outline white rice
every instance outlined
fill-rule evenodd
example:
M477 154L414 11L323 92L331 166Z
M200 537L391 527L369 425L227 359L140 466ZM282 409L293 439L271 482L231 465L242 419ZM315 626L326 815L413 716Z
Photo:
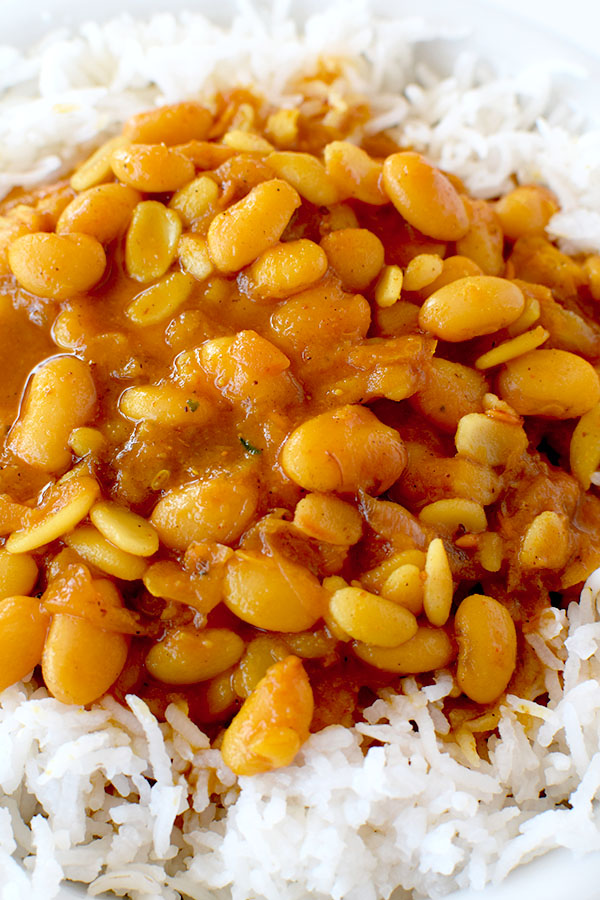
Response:
M86 883L92 896L108 890L137 900L155 898L304 900L306 895L333 900L381 900L400 884L415 897L440 897L457 888L497 882L518 865L559 845L584 852L600 849L600 573L595 574L567 613L549 609L529 642L546 667L547 706L508 696L486 761L477 762L455 743L443 741L450 727L441 709L452 680L444 671L424 690L405 678L403 695L380 698L355 728L331 727L311 737L294 765L274 773L236 780L206 738L175 705L168 708L166 724L159 724L142 701L130 696L128 710L107 698L89 710L63 706L31 682L11 687L0 698L0 897L4 900L53 900L64 878ZM557 192L564 210L553 219L549 231L575 249L600 251L600 130L577 134L578 119L565 109L551 110L551 76L543 68L502 79L485 78L472 56L459 57L453 76L441 79L418 63L419 42L435 37L435 29L419 18L393 23L373 22L364 4L345 4L342 16L331 7L309 21L301 35L279 6L268 23L246 7L226 33L196 14L156 16L144 23L125 18L52 37L30 53L0 47L0 189L54 177L72 162L78 147L114 131L127 116L150 105L200 94L208 96L232 81L260 84L267 97L292 105L294 75L315 69L320 55L338 55L344 71L335 88L341 98L362 94L371 99L378 127L398 127L402 137L463 178L472 192L489 198L508 186L512 172L524 181L541 180ZM364 738L376 741L365 756L361 748Z

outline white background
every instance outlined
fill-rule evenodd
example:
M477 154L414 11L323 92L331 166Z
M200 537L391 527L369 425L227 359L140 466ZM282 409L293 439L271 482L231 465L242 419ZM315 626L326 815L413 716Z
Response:
M482 6L491 6L512 12L528 20L542 25L595 54L600 56L600 0L478 0ZM599 106L600 104L600 85L599 87Z

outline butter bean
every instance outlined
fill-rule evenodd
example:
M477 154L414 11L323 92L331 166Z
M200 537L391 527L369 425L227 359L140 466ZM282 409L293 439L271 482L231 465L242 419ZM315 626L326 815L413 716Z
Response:
M111 165L114 173L120 181L140 191L151 193L158 193L176 191L193 179L195 173L194 164L186 155L177 148L158 143L159 144L132 144L114 151L111 158Z
M412 638L417 633L417 622L415 616L406 608L395 603L389 599L375 595L358 587L347 587L336 591L330 598L330 614L338 626L353 639L380 647L395 647Z
M258 487L256 478L252 473L243 471L237 474L218 474L206 480L193 482L174 489L161 498L152 512L151 521L161 540L170 548L185 550L190 543L201 541L215 541L226 543L236 540L252 520L258 504Z
M399 477L406 463L406 451L398 432L384 425L368 410L359 406L345 406L336 410L324 413L303 423L289 436L281 451L281 464L286 474L297 484L310 491L329 492L355 492L361 488L378 494L388 489Z
M278 179L273 179L256 185L244 198L223 212L216 215L209 228L207 238L210 253L215 264L219 270L226 273L237 271L250 263L280 239L295 209L300 206L301 200L298 192L285 181Z
M0 691L21 680L40 662L50 618L40 605L39 599L24 596L11 596L0 601Z
M0 600L10 597L28 595L32 590L38 578L38 568L32 556L26 553L13 555L4 548L0 548Z
M224 585L224 601L228 608L243 621L265 630L297 633L311 628L325 611L326 594L316 578L308 569L280 556L269 557L239 550L228 563Z
M237 663L244 651L244 642L235 632L224 628L208 628L199 632L189 628L177 628L168 632L166 636L152 647L146 657L146 667L152 676L161 682L172 685L186 685L209 680Z
M68 204L61 214L56 225L56 234L77 232L87 234L95 238L102 244L111 242L124 232L128 225L133 211L141 199L141 193L128 186L115 183L97 185L82 192Z
M420 626L414 636L406 642L396 647L378 647L357 642L352 645L353 652L363 661L381 670L400 675L418 674L446 667L456 657L456 649L454 643L444 629L427 626Z
M600 400L600 380L596 371L588 361L573 353L558 349L537 349L507 363L498 380L500 396L522 415L535 415L558 419L574 418L590 411Z
M271 666L244 704L225 733L221 749L224 761L237 775L251 775L289 765L308 736L314 708L313 694L308 677L299 659L294 656L289 656Z
M516 663L516 632L514 623L507 609L495 599L484 595L470 595L462 601L455 615L455 628L459 649L457 672L457 680L460 688L468 697L478 703L486 704L493 703L505 690L513 674Z
M318 206L329 206L336 203L339 199L338 190L321 162L311 154L288 151L272 152L267 158L267 164L276 172L279 177L287 182L305 199Z
M383 245L379 238L369 230L361 228L344 228L332 232L324 237L321 241L321 246L325 252L330 265L339 276L344 287L351 291L364 291L379 274L384 264L384 250Z
M325 274L328 264L327 257L323 249L311 240L300 239L279 244L263 252L247 270L251 294L265 300L284 299L311 286Z
M469 226L469 221L462 199L448 178L420 154L410 151L393 154L387 158L383 166L383 183L385 191L400 214L413 226L424 234L439 240L457 241L467 233Z
M18 237L8 248L8 259L11 270L19 282L25 289L38 296L56 300L64 300L75 294L90 290L101 279L106 266L106 256L101 243L90 235L77 233L61 234L38 232Z
M128 638L116 632L104 631L83 618L57 613L52 619L42 656L42 672L46 686L51 694L63 703L87 705L98 699L109 690L125 665L129 643Z
M128 141L145 144L163 143L168 145L181 144L193 140L205 140L212 124L212 116L208 109L193 101L185 101L176 104L166 105L134 115L124 124L123 135Z
M21 415L8 436L7 444L14 453L30 465L51 473L63 473L71 463L71 451L68 445L69 437L74 428L84 425L93 415L96 402L96 390L88 365L77 357L69 356L57 356L44 363L34 374L24 401Z
M422 329L431 333L442 340L457 342L492 333L516 321L524 310L525 299L521 290L512 282L493 276L469 276L449 283L429 296L421 308L419 315L419 323Z

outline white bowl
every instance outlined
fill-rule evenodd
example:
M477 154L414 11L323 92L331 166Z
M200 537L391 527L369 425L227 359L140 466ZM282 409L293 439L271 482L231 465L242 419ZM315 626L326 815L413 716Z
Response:
M452 58L462 49L471 48L493 64L500 73L511 73L531 62L546 60L563 61L579 68L581 75L565 74L560 81L562 96L591 118L600 118L597 87L600 82L600 57L563 38L560 17L568 17L570 37L577 39L577 20L587 35L600 33L600 6L591 6L588 0L571 0L567 7L562 0L538 0L523 9L524 19L505 11L502 6L518 10L522 0L453 0L452 4L439 0L421 0L416 10L413 0L373 0L373 10L389 14L391 10L400 17L416 14L433 20L442 27L464 26L466 36L452 45L435 43L429 50L431 58L442 71L451 67ZM186 0L104 0L93 9L75 0L46 0L43 6L35 2L36 16L32 18L31 4L18 0L4 0L0 5L0 42L27 46L55 27L76 25L91 18L100 22L125 11L141 17L157 11L187 9L206 13L219 22L226 23L235 7L233 0ZM561 900L569 895L580 900L596 900L600 895L600 852L579 856L565 850L551 852L511 873L502 884L479 891L464 890L449 895L448 900ZM87 894L82 886L65 884L59 900L80 900ZM293 4L300 16L320 8L329 0L305 0ZM581 43L591 47L594 43L587 36Z

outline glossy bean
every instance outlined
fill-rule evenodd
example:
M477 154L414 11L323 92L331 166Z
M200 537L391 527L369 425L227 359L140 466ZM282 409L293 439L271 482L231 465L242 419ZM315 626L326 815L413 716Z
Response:
M300 660L294 656L289 656L272 666L258 684L228 728L225 733L221 749L224 761L237 775L251 775L289 765L308 736L314 708L314 701L309 680Z
M516 321L524 310L525 300L523 293L514 283L497 277L484 275L467 277L451 282L430 295L421 308L419 315L419 323L422 329L431 333L443 340L454 342L469 340L475 337L492 333Z
M102 245L95 237L79 233L59 234L40 232L18 237L8 248L8 259L11 270L21 285L28 291L41 297L57 300L64 300L75 294L90 290L102 278L106 265L106 257Z
M306 490L324 492L355 492L361 489L379 494L386 490L397 480L404 468L406 461L406 451L398 432L384 425L368 410L359 406L345 406L310 419L298 427L287 439L281 453L281 464L288 477Z
M93 417L96 403L96 390L89 366L75 356L57 356L42 364L35 372L27 389L20 417L9 433L7 444L14 453L30 465L51 473L62 473L71 464L71 451L68 445L69 437L74 428L82 426Z
M216 215L209 228L207 238L210 253L215 264L219 270L226 273L236 271L247 265L279 240L294 211L301 203L300 197L295 189L283 180L274 179L257 185L241 200L223 212Z
M209 680L237 663L244 651L244 641L234 632L225 628L209 628L199 631L189 628L176 628L167 632L164 638L152 646L146 657L146 667L151 675L159 681L172 685L192 684Z
M83 618L61 614L53 615L42 657L42 672L45 684L52 696L66 704L86 705L98 699L106 693L120 674L125 664L129 643L127 637L116 632L104 631Z
M439 240L457 241L468 232L469 222L463 201L455 188L447 177L420 154L410 151L393 154L386 159L383 166L383 184L385 191L400 214L414 227L424 234Z
M305 567L279 556L267 556L239 550L227 566L224 585L224 601L228 608L243 621L265 630L283 632L300 632L311 628L324 613L326 604L326 594L316 577Z
M455 628L459 649L457 672L457 682L462 691L475 702L485 704L493 703L505 690L513 674L516 663L516 632L514 623L507 609L495 599L487 596L473 594L464 599L458 608L455 618Z
M588 361L573 353L557 349L536 349L507 363L498 380L500 396L522 415L535 415L558 419L574 418L590 411L600 400L600 380L596 371Z
M23 679L41 660L50 618L41 606L39 599L26 596L11 596L0 600L0 691Z

